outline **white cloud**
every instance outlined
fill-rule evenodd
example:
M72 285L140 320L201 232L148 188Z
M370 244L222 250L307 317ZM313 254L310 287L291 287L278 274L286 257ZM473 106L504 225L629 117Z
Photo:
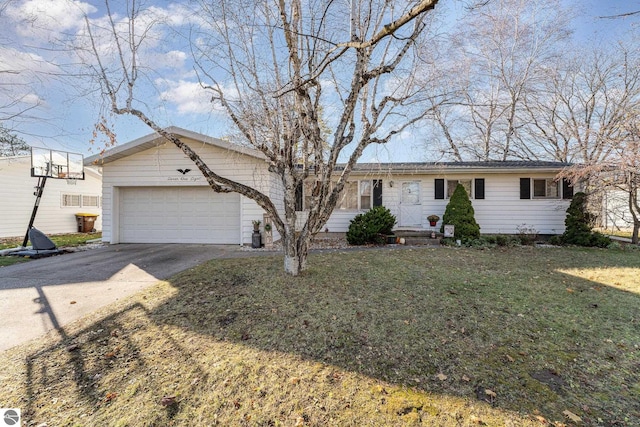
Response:
M161 100L175 105L179 113L184 114L192 113L201 114L211 113L214 107L211 101L211 94L206 91L198 82L193 82L181 80L179 81L160 80L155 83L167 88L161 92L160 96Z
M16 31L19 35L27 37L33 37L45 41L57 35L70 30L74 31L80 28L84 23L83 18L85 14L89 14L98 10L95 7L85 2L74 0L27 0L20 2L14 2L10 3L6 10L6 15L15 22Z

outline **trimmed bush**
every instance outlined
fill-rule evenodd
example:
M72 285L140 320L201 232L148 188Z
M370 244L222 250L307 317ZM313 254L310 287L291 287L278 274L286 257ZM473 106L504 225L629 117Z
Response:
M564 244L593 247L607 247L611 242L610 238L600 233L591 231L591 216L586 208L587 196L582 191L574 194L571 204L567 210L567 215L565 221L565 231L560 237L560 241Z
M451 224L455 226L454 233L454 239L472 238L480 237L480 227L475 220L475 213L471 202L464 187L460 184L458 184L447 205L442 221L440 232L444 232L444 224Z
M384 243L386 235L392 234L392 229L396 223L396 219L386 207L382 206L377 206L364 213L356 215L351 221L346 236L348 243L352 245L361 245L369 243Z

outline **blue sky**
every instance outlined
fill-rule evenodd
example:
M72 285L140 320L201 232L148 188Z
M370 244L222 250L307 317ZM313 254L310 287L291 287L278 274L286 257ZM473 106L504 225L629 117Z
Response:
M95 154L103 143L91 144L93 125L105 111L96 92L91 92L91 83L81 78L59 77L73 68L72 64L78 60L69 53L56 48L57 40L67 38L82 31L84 11L95 21L104 20L104 11L96 3L73 0L13 0L0 16L0 78L0 119L4 119L18 108L31 108L17 119L4 121L31 145L82 153L86 155ZM154 70L155 93L149 93L154 117L163 125L175 125L197 132L219 137L224 136L227 129L227 119L211 109L207 95L199 91L194 74L189 64L188 56L180 46L173 44L174 37L161 40L163 51L156 59L156 63L167 64ZM634 25L640 23L640 16L622 19L604 19L600 17L624 13L640 9L640 0L562 0L567 4L577 8L582 15L576 22L576 37L585 43L614 41L629 31L638 31ZM367 153L361 160L379 159L383 161L423 161L423 139L405 135L403 140ZM149 129L135 118L119 116L115 117L105 114L106 120L115 130L120 144L150 133ZM194 18L188 16L178 3L155 0L156 13L163 14L179 24ZM5 106L17 100L13 108ZM442 7L448 0L441 0Z

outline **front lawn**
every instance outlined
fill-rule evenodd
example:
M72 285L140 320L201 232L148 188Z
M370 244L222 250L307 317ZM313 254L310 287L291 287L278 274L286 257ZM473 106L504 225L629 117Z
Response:
M70 233L47 236L59 247L69 247L78 246L84 244L90 240L98 239L102 237L102 232L97 233ZM23 244L23 237L19 238L10 238L0 239L0 250L17 247Z
M526 247L484 250L453 248L347 251L311 255L309 272L297 279L282 274L282 257L258 257L213 261L184 272L61 332L64 341L56 344L56 336L5 352L0 358L0 401L4 407L21 407L28 425L47 425L340 426L506 426L576 425L599 426L640 426L640 251Z

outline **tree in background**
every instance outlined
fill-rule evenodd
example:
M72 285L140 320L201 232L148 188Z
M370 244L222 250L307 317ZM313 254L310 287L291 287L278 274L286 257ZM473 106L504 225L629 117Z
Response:
M448 88L455 95L445 103L438 106L429 116L434 133L440 137L443 153L454 160L504 160L531 156L523 130L528 123L524 107L527 97L541 88L549 64L557 63L562 54L561 45L569 39L570 34L568 30L571 13L556 0L498 0L489 2L482 9L473 9L462 18L451 35L449 45L443 44L440 49L447 49L447 56L439 64L441 68L447 68L446 78L436 81Z
M310 239L324 227L336 204L354 165L368 146L386 142L421 119L432 106L428 99L431 92L416 46L429 46L427 17L439 0L401 1L366 0L306 2L301 1L203 0L194 2L192 26L179 35L187 40L200 84L214 102L212 107L224 112L237 130L239 141L262 153L284 190L282 200L277 200L248 185L230 179L213 170L187 145L170 132L154 117L143 88L158 91L152 69L158 65L144 49L161 39L159 32L171 18L154 16L154 7L145 8L144 3L129 2L126 10L112 10L113 3L106 0L108 19L94 22L86 15L85 45L76 50L99 84L113 114L134 116L179 148L191 159L215 192L236 192L253 200L269 214L283 241L285 271L295 276L305 269ZM314 185L303 221L298 221L296 210L296 191L306 179L313 179ZM325 125L332 130L327 141Z
M0 157L16 156L29 154L30 150L30 146L23 140L14 133L8 129L4 127L0 126Z
M444 225L455 225L454 238L458 239L475 238L480 237L480 227L475 218L475 213L470 199L462 184L458 184L447 205L442 220L441 232L444 232Z

